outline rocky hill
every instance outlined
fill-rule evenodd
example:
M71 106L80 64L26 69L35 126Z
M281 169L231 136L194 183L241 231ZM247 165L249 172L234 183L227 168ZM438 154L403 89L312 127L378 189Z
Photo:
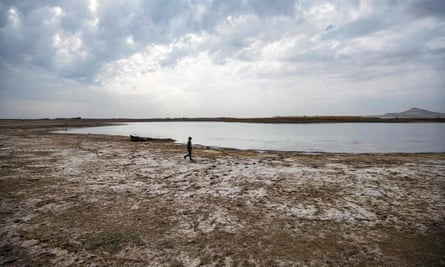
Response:
M434 112L423 109L413 107L413 108L410 109L399 113L387 113L379 117L384 118L445 118L445 113Z

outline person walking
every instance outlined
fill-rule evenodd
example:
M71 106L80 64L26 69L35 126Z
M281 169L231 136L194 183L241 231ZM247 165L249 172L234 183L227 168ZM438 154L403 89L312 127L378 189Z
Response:
M184 157L185 160L188 156L189 157L191 161L192 159L192 141L191 143L192 137L189 137L188 140L187 144L187 148L188 154L187 153Z

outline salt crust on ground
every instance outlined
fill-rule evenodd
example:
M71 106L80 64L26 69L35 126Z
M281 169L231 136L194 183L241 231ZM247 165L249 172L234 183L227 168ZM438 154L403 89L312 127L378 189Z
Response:
M104 137L83 137L43 134L31 139L11 131L1 134L0 154L2 167L1 182L11 187L10 193L2 192L1 246L5 251L0 258L3 265L19 265L24 262L51 263L59 266L80 265L120 265L123 261L128 265L220 265L269 264L284 265L377 264L386 262L412 265L411 247L404 248L403 244L395 245L400 251L390 247L388 237L401 233L408 240L430 235L434 226L443 232L445 213L444 188L445 180L445 158L443 154L410 155L331 155L300 155L296 154L245 152L199 149L195 150L195 162L185 161L182 157L183 147L168 143L132 143L116 137L109 141ZM139 234L137 244L127 243L116 252L86 249L83 236L109 228L120 232L131 231ZM421 263L428 262L443 263L427 253L414 259ZM89 222L85 208L90 208L102 216ZM161 233L151 234L146 232L154 222L160 224ZM333 247L310 247L321 242L337 245ZM89 228L82 220L99 226ZM50 227L61 227L58 234ZM70 239L63 241L56 239L61 237ZM443 236L438 246L443 246ZM281 246L282 252L275 251ZM16 181L19 187L12 186Z

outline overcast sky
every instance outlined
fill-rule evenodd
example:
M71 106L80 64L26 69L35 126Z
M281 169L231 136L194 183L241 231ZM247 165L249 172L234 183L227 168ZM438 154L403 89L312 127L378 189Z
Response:
M365 115L402 111L415 106L445 113L445 0L340 0L334 1L300 0L90 0L0 0L0 118L32 118L77 116L88 117L153 117L226 116L249 117L253 116L358 114Z

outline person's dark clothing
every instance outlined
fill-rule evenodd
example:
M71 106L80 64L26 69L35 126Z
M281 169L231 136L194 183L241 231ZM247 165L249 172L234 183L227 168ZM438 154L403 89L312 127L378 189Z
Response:
M188 155L187 153L184 157L185 160L188 156L189 157L191 161L192 159L192 146L191 139L190 137L187 143L187 147Z
M192 151L192 146L191 139L189 139L187 145L187 149L189 152Z

